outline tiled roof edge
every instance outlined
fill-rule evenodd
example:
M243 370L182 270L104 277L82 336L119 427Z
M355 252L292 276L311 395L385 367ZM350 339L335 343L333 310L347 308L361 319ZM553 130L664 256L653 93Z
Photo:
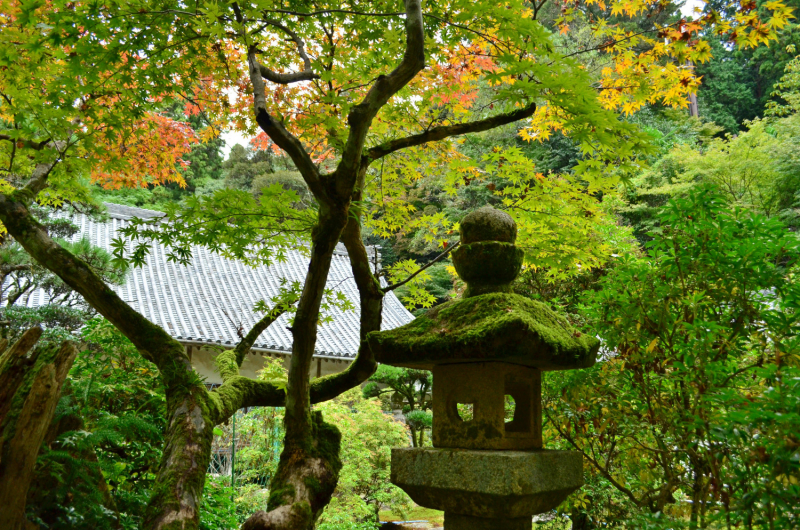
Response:
M106 207L109 217L122 220L129 220L134 218L147 219L153 219L163 217L167 214L163 212L113 203L105 202L102 204ZM375 253L377 253L377 260L380 265L380 253L376 246L366 246L367 254L371 260L375 258ZM333 254L340 256L348 256L348 252L342 243L338 243Z

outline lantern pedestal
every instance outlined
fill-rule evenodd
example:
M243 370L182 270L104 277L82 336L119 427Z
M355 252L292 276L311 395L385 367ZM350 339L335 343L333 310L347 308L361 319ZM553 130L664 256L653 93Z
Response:
M530 530L532 526L532 515L545 512L555 508L571 493L583 485L582 455L578 452L546 450L534 451L507 451L419 448L394 448L392 452L391 481L405 491L418 505L445 511L445 526L446 530L511 529Z

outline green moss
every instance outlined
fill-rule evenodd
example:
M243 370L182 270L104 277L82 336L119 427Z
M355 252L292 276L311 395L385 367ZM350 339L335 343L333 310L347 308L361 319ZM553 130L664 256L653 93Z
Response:
M15 436L18 418L31 391L33 383L36 378L37 374L43 370L45 366L53 364L61 346L50 345L52 346L41 346L35 349L32 355L35 359L33 366L26 370L22 382L13 396L8 407L8 412L3 421L3 432L1 433L3 442L11 440ZM14 367L29 364L29 361L25 359L15 359ZM12 368L10 361L6 369ZM7 445L3 443L1 443L0 447Z
M236 354L234 350L230 349L219 353L215 359L215 363L217 370L223 381L227 380L238 375L239 375L239 367L237 363Z
M511 292L510 284L520 272L524 258L524 251L509 243L493 241L488 241L463 245L452 252L452 260L458 274L468 285L464 298L492 292Z
M199 521L199 510L205 478L210 456L214 425L205 387L187 377L186 385L175 389L169 389L167 396L167 413L169 421L165 439L166 444L154 486L145 513L145 528L157 527L167 530L196 527ZM174 513L186 511L188 507L193 512L190 521L179 517L165 524L163 520Z
M284 484L281 486L277 486L274 482L271 486L268 502L268 509L271 510L284 504L286 504L286 499L288 498L290 503L296 493L294 486L290 484Z
M467 244L480 241L501 241L511 243L515 242L517 231L515 223L509 214L489 206L485 206L474 211L463 218L460 224L460 234L462 243Z
M336 426L324 422L321 411L314 411L312 418L315 444L314 451L314 455L323 459L331 466L333 473L337 475L341 469L342 463L340 458L341 434Z
M292 509L294 520L299 521L305 522L313 520L313 514L312 509L310 505L307 501L300 501L292 505Z
M600 344L596 338L583 334L544 304L511 293L490 293L442 304L408 324L390 331L374 332L367 337L368 343L378 361L386 364L429 369L436 364L470 361L504 361L527 365L547 370L581 368L593 365Z
M304 478L304 484L313 495L320 492L322 488L320 481L316 477L312 476L308 476Z
M311 416L312 431L310 444L300 449L288 450L284 447L278 471L269 487L271 491L268 503L268 511L289 503L293 504L293 511L298 504L305 503L309 508L309 513L318 513L327 505L334 491L342 465L340 457L341 433L334 425L324 423L321 411L314 411ZM308 501L296 501L296 489L289 481L301 474L297 472L297 466L305 467L304 461L307 457L320 459L328 471L319 476L304 475L302 480L308 491Z

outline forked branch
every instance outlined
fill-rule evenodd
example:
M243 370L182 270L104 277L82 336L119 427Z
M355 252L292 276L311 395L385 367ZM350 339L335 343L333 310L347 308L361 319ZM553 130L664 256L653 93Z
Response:
M291 157L315 197L321 198L327 195L321 183L318 169L298 138L291 134L282 124L271 116L267 108L264 78L261 71L261 66L257 60L255 47L251 47L248 52L248 63L251 82L253 87L254 107L256 120L262 130L282 149Z
M350 127L349 133L337 171L349 177L355 178L361 159L366 137L372 122L377 113L392 97L412 80L424 67L425 60L424 27L420 0L405 0L405 10L406 48L402 61L393 71L384 76L379 76L362 101L350 111L347 120ZM339 185L339 193L349 195L355 182L345 177Z
M277 20L266 17L262 19L267 25L275 27L287 34L294 43L303 62L303 71L288 73L277 73L263 65L259 65L261 74L266 80L278 84L289 84L302 81L308 81L320 78L313 72L310 59L307 54L305 48L305 44L298 34Z

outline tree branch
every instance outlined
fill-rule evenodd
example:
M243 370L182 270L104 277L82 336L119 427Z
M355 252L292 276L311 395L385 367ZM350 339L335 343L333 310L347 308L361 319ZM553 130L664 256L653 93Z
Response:
M24 193L19 196L26 204L30 204L43 189L47 187L47 180L51 172L58 162L58 158L50 163L46 163L38 164L35 168L28 183L20 190Z
M208 393L210 400L213 404L214 412L213 419L216 425L229 419L237 410L245 407L262 406L281 407L285 406L286 394L285 390L269 382L256 380L236 374L227 376L222 385ZM230 353L234 350L229 350L220 355Z
M361 16L382 17L394 17L403 15L405 12L367 12L344 9L327 9L308 12L304 12L279 9L271 9L264 12L286 14L301 17L311 17L323 14L340 14Z
M380 283L374 274L363 241L357 212L352 212L341 238L347 250L353 274L359 291L360 305L360 333L361 345L355 359L347 369L342 372L313 380L310 389L312 402L326 401L364 382L375 372L377 365L373 354L365 340L368 333L380 330L382 315L384 293L380 290ZM362 199L363 181L366 172L365 168L360 172L358 189L355 194L354 201L358 202Z
M374 355L366 342L363 342L355 359L344 371L315 379L310 384L310 395L312 403L324 402L334 398L346 391L359 385L368 379L375 371L377 367Z
M373 119L388 100L411 81L425 66L424 26L420 0L405 0L406 49L402 61L393 71L384 76L379 76L362 101L351 110L347 118L350 129L337 172L345 177L337 180L337 192L342 197L349 197L354 186L361 160L366 137Z
M586 458L612 485L625 495L637 506L642 506L642 501L635 496L634 492L624 486L615 479L610 472L580 446L576 443L574 439L561 429L558 423L552 420L545 406L545 413L553 426L563 438Z
M229 375L223 384L209 393L210 399L215 405L215 424L222 423L232 416L234 412L242 408L257 406L284 407L286 403L286 391L267 381L260 381L239 375ZM366 381L374 372L376 366L373 355L366 343L362 343L362 346L353 362L344 371L313 380L310 384L310 402L314 404L330 400Z
M319 75L315 74L312 70L311 62L305 50L305 44L298 34L275 19L269 18L263 18L264 22L281 30L287 34L296 45L298 53L303 61L304 66L303 71L283 74L275 72L259 63L259 67L262 77L274 83L281 84L289 84L302 81L307 81L319 79Z
M269 382L259 381L240 376L239 369L247 353L259 336L295 303L280 303L255 324L247 334L233 349L224 351L217 356L216 361L217 367L224 383L209 394L216 408L215 413L215 422L220 423L225 421L238 410L244 407L257 406L284 406L286 396L284 390Z
M0 134L0 141L3 140L11 142L17 144L21 143L23 148L24 147L30 148L38 151L43 149L52 139L48 139L38 142L33 141L29 140L15 139L8 135Z
M23 201L14 200L23 189L10 196L0 193L0 220L15 239L36 261L59 276L67 285L83 296L86 301L113 324L142 352L143 356L157 365L168 386L177 374L182 380L192 368L183 346L158 326L152 323L122 300L88 265L55 242L32 216Z
M279 122L274 119L267 110L265 86L260 67L255 55L255 48L251 47L248 53L248 63L251 82L253 86L254 108L256 120L263 131L282 149L290 156L314 195L320 199L327 196L326 191L322 185L318 168L304 148L298 138L293 135Z
M213 435L212 412L209 408L209 393L192 367L184 346L127 304L84 262L56 243L32 216L24 203L17 198L23 189L10 195L0 194L0 219L8 231L37 262L60 277L67 285L82 295L88 303L107 319L135 345L144 358L155 363L165 387L167 403L167 423L163 453L156 475L156 488L144 513L143 527L155 529L196 527L205 474L210 456L210 440Z
M380 329L382 310L383 293L371 269L368 255L362 241L359 223L356 218L351 217L342 234L342 240L348 251L355 280L359 289L361 309L361 336L362 342L367 333ZM211 392L212 398L217 404L217 414L218 422L223 421L240 408L251 406L285 406L286 395L285 391L268 382L256 381L238 375L238 370L227 369L234 360L230 358L224 370L228 371L227 380L215 392ZM329 400L362 383L373 374L377 366L374 356L365 341L363 342L354 361L344 371L316 379L310 383L310 403L317 403ZM232 357L233 353L225 352L221 355L228 355ZM255 332L255 326L248 336Z
M286 85L297 82L314 80L319 78L319 76L309 69L297 72L285 73L279 73L272 70L257 62L259 70L263 78L273 83Z
M537 105L533 103L523 108L507 113L476 121L446 126L434 127L422 133L389 141L369 149L364 156L370 162L392 153L398 150L444 139L450 137L469 133L480 132L511 123L533 116Z
M396 289L410 281L425 270L441 260L460 245L459 241L440 254L435 258L419 269L404 280L398 283L382 288L382 292L385 293Z
M261 320L255 324L247 334L237 345L233 350L237 366L240 368L246 354L260 335L264 331L290 308L295 302L285 304L281 302L264 316Z

